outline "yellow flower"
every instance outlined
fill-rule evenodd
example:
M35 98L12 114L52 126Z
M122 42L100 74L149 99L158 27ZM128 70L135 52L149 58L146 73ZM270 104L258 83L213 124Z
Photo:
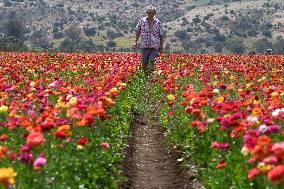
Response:
M119 90L115 87L114 86L111 90L110 88L110 92L113 93L117 93L118 91Z
M156 75L160 75L159 76L162 74L162 70L158 70L157 72L156 70Z
M269 171L273 168L272 165L266 164L262 162L260 162L257 167L259 170L264 171Z
M8 111L8 106L2 105L0 107L0 114L7 113Z
M79 150L81 150L85 148L81 145L77 145L76 149Z
M260 101L259 100L255 100L254 99L253 104L256 105L260 104Z
M175 96L171 94L169 94L168 96L167 94L167 99L170 100L175 100Z
M31 82L29 86L32 87L34 87L36 83L35 82Z
M242 147L241 152L244 156L246 156L250 153L249 152L248 148L244 147Z
M219 103L224 102L225 99L224 96L221 96L217 98L217 102Z
M77 103L77 97L71 97L69 100L69 105L73 106L74 105Z
M271 97L279 97L279 93L277 92L272 92L271 95Z
M13 172L15 171L13 169L9 167L10 168L0 168L0 182L3 183L10 185L14 184L15 182L14 178L17 174L17 172Z

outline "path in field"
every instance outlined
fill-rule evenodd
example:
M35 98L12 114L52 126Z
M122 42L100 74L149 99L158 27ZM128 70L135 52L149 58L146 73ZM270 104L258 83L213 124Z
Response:
M202 185L195 179L196 175L192 173L186 172L180 167L177 160L178 156L177 154L169 151L164 141L163 133L159 124L157 114L159 110L159 104L149 97L145 97L145 102L149 107L145 114L146 115L136 115L131 129L132 133L132 137L129 142L125 153L126 157L123 163L122 168L124 174L127 178L127 181L120 186L121 189L127 188L136 189L185 189L194 188L192 189L202 188Z

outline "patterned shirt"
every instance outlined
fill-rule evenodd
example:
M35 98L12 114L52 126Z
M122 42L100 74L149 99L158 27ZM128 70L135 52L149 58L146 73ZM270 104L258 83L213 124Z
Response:
M144 17L140 19L136 27L136 32L142 31L141 32L141 48L152 48L159 49L160 47L160 36L164 35L163 34L163 30L161 22L158 19L154 18L154 22L152 27L150 27L150 26L146 18L147 17Z

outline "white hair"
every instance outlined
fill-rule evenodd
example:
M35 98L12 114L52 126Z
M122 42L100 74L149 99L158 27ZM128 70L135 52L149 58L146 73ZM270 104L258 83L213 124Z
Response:
M147 7L146 12L150 10L151 11L153 11L156 15L156 8L153 6L151 5Z

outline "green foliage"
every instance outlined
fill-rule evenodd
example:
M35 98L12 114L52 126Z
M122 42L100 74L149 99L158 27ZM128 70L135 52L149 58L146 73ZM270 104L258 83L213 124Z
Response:
M93 36L97 33L96 32L95 28L92 27L88 28L84 27L86 28L83 28L83 30L85 34L85 35L89 36Z
M186 40L189 39L189 36L188 36L186 31L184 30L179 30L175 32L175 36L182 40Z

